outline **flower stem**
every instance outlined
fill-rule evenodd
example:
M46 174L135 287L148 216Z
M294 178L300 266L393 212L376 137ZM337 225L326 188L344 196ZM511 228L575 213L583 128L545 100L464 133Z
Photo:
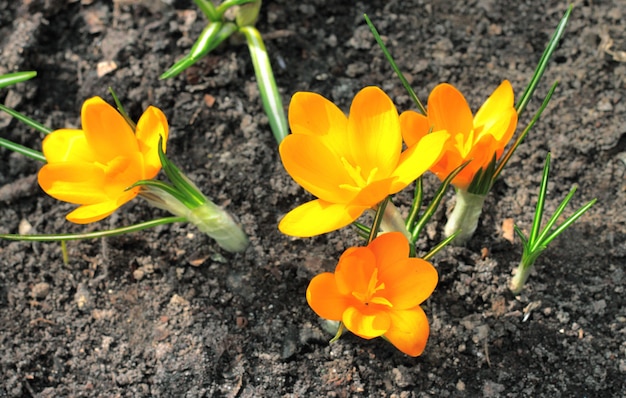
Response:
M522 291L525 284L530 274L534 261L530 262L526 262L523 258L520 262L516 271L516 272L511 281L509 287L512 293L516 295Z
M459 233L452 243L456 245L464 245L473 235L477 227L479 218L481 214L486 195L481 195L470 193L464 190L456 189L456 204L453 211L450 216L444 230L445 236L448 237L459 230Z

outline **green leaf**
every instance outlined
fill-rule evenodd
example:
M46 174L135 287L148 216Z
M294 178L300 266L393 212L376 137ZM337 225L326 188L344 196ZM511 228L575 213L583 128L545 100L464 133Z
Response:
M5 87L29 80L33 78L37 75L37 71L23 71L21 72L17 72L0 75L0 89Z
M523 113L535 90L544 72L553 53L557 47L561 38L563 35L572 11L573 5L570 5L558 25L542 55L531 79L529 83L517 104L516 109L519 117Z
M280 94L278 90L269 58L261 36L258 30L252 26L240 27L240 31L246 38L254 69L265 113L268 117L271 129L278 144L289 134L287 122Z
M28 126L39 131L44 134L50 134L53 130L45 126L22 114L12 109L0 104L0 110L5 112L17 119Z
M408 82L406 78L400 70L390 53L387 49L380 36L377 30L367 15L368 14L364 14L364 17L368 25L378 44L391 66L394 71L411 98L416 105L420 113L426 116L426 110L425 108Z
M46 163L47 161L45 157L42 152L31 149L3 138L0 138L0 146L21 154L36 160Z
M26 241L37 241L44 242L59 241L74 240L89 239L115 236L133 232L165 224L179 222L187 222L186 218L182 217L167 217L125 227L104 231L98 231L85 233L69 234L52 234L30 235L8 234L0 234L0 238L9 240Z

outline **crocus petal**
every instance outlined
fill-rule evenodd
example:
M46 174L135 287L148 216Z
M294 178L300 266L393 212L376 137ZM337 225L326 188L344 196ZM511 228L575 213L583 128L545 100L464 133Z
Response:
M339 188L340 185L347 184L351 185L355 184L346 171L345 166L332 150L316 137L311 135L297 135L291 134L284 139L279 148L282 161L286 170L297 183L315 196L325 201L337 203L346 203L354 196L354 192Z
M416 145L410 147L402 153L397 167L392 174L396 179L393 184L390 191L393 193L398 192L414 181L440 159L444 147L450 135L445 131L438 131L426 135L419 140Z
M357 219L367 208L342 204L335 204L319 200L313 200L297 207L285 215L280 222L278 227L281 232L287 235L299 237L309 237L322 234L339 229L346 226Z
M326 272L315 276L310 282L306 292L306 298L308 303L317 315L325 319L338 321L342 320L343 313L348 304L349 300L338 291L335 281L335 276L331 273Z
M42 151L48 163L55 163L67 161L76 161L93 162L95 158L93 153L87 142L83 131L74 129L62 129L54 131L45 137L42 143Z
M414 111L404 111L400 116L400 121L402 136L404 141L408 147L410 147L418 143L422 138L428 134L431 128L430 123L427 117Z
M387 332L391 325L391 319L387 312L380 311L371 313L365 313L360 311L354 307L348 307L343 314L342 321L346 328L354 334L366 339L369 339L381 336Z
M348 135L353 159L361 168L364 179L376 168L376 175L377 179L388 177L396 166L402 149L402 140L398 113L392 101L380 88L371 86L363 89L356 95L351 105L348 123Z
M391 320L391 325L388 331L383 336L392 343L397 348L404 353L411 356L418 356L422 354L427 342L429 334L429 327L428 320L423 310L418 306L408 310L400 310L402 311L393 310L388 313Z
M79 224L86 224L102 220L107 217L124 204L132 199L136 196L136 192L130 192L113 200L87 205L81 206L69 213L66 217L68 221Z
M162 146L163 153L166 151L166 144L168 137L168 123L166 118L162 111L156 107L150 106L142 115L137 123L136 132L136 138L138 142L139 150L143 155L144 159L145 174L144 179L152 179L157 175L161 168L161 164L158 153L158 144L161 137L163 141Z
M335 279L337 288L340 293L344 295L352 295L353 292L364 293L368 292L368 286L376 265L376 259L373 252L367 247L360 247L356 248L351 248L345 251L340 258L335 271Z
M92 204L111 199L106 195L104 182L105 176L103 169L91 163L81 162L64 162L43 165L38 174L38 182L42 189L49 195L59 200L71 203L80 204Z
M392 186L397 185L394 178L387 178L378 181L374 181L362 188L354 198L350 202L351 204L365 207L366 208L372 208L386 198L390 194L396 193L397 192L392 190Z
M381 294L393 305L393 309L401 310L415 307L427 299L433 293L438 281L438 275L436 269L428 262L422 259L405 257L403 260L392 263L386 263L380 266L378 276L380 282L384 283L385 287Z
M434 126L434 130L446 130L453 135L457 133L468 134L473 128L473 118L471 110L467 102L461 93L450 84L444 83L435 87L431 93L428 100L428 118L432 126Z
M117 156L124 155L129 156L139 150L137 141L131 128L119 112L99 97L93 97L84 102L81 113L82 125L88 143L98 161L102 163L106 163Z
M330 101L319 94L308 92L297 92L292 98L289 107L289 122L292 133L298 135L312 135L318 137L337 157L348 156L350 152L349 149L348 138L346 134L348 119L340 109Z
M401 232L391 232L380 235L370 243L367 247L372 253L375 258L376 267L381 268L387 265L394 264L400 261L408 258L410 251L408 240L406 238Z
M475 129L484 125L483 129L489 129L491 125L502 119L509 120L511 115L510 114L511 110L517 115L514 111L514 96L513 89L509 81L505 79L483 104L476 114L473 121ZM503 135L506 129L499 131L495 139L499 139L501 135ZM494 129L494 133L498 130Z

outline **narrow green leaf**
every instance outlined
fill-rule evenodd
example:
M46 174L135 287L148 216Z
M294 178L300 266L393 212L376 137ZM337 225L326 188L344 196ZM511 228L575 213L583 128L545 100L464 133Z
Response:
M0 138L0 147L4 147L12 151L16 152L33 159L46 163L47 161L43 153L13 142L4 138Z
M411 231L411 230L416 218L418 215L422 205L423 199L423 180L421 175L416 181L416 184L414 193L414 197L412 202L410 211L405 223L407 230Z
M124 108L112 87L109 87L109 91L112 96L115 103L118 111L129 125L134 132L136 129L136 124L130 117L127 113Z
M542 55L533 75L529 83L517 104L516 109L519 117L523 113L535 90L542 76L553 53L557 47L564 32L572 11L573 5L570 5L558 25L554 33Z
M579 209L573 214L551 234L547 237L545 239L543 242L546 246L567 228L579 218L590 208L597 202L597 197L589 202Z
M364 18L372 33L379 46L383 52L386 58L407 92L413 101L416 105L420 113L426 116L426 110L407 80L395 62L391 54L382 40L377 30L367 15L368 14L364 14Z
M215 7L210 0L193 0L210 22L215 22L220 21L221 17L219 16Z
M424 260L428 261L441 250L450 243L451 243L461 231L457 231L445 239L430 250L423 258Z
M158 149L159 156L162 166L164 172L167 176L174 186L178 193L176 198L184 198L180 201L191 209L192 209L205 203L207 199L200 193L184 175L181 170L170 161L162 150L162 137L160 137Z
M37 130L42 133L47 135L53 131L53 130L47 127L12 109L0 104L0 110L5 112L30 127Z
M281 97L277 87L269 58L261 36L257 29L251 26L240 27L240 31L246 38L254 69L263 105L265 112L268 117L271 129L278 144L287 136L289 132L286 117L284 111Z
M545 202L548 182L550 165L550 161L551 155L548 153L545 160L541 183L537 201L533 223L531 231L528 240L530 244L534 246L540 231L542 218L543 218L543 210Z
M379 231L381 223L382 223L385 210L390 199L390 196L388 196L381 202L380 202L376 211L371 230L368 239L367 244L371 243L376 237Z
M30 241L39 241L44 242L59 241L74 240L89 239L115 236L138 231L145 229L154 227L165 224L179 222L187 222L186 218L182 217L167 217L159 219L110 230L104 231L98 231L85 233L69 234L52 234L30 235L8 234L0 234L0 238L9 240Z
M37 75L37 71L23 71L21 72L17 72L0 75L0 89L5 87L29 80L33 78Z

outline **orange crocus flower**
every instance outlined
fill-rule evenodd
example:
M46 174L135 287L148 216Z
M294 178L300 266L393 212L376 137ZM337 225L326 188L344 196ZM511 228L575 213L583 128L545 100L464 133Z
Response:
M312 309L321 317L330 320L341 321L348 330L362 338L369 339L382 336L407 355L418 356L423 352L429 335L429 327L427 317L420 306L432 293L438 281L437 271L430 263L422 259L409 257L409 243L402 233L392 232L381 235L375 239L366 247L355 247L347 249L340 258L334 273L327 272L317 275L311 280L306 293L307 300Z
M467 190L478 170L485 169L495 156L499 159L517 127L517 113L514 106L514 94L511 84L505 80L491 95L485 102L474 117L464 96L450 84L444 83L435 87L428 98L427 117L410 110L401 115L403 138L409 147L414 145L431 130L446 130L451 135L444 149L442 157L429 169L443 181L455 168L468 160L472 160L451 182L456 188Z
M387 196L399 192L421 175L439 159L444 144L448 136L444 131L421 136L412 148L402 151L402 133L398 113L391 99L378 87L365 87L354 97L348 117L334 104L318 94L307 92L298 92L292 98L289 109L289 121L292 133L283 140L279 148L282 161L286 170L297 183L318 198L294 209L281 220L279 228L284 234L301 237L309 237L339 229L353 222L367 209L373 208Z
M158 108L150 107L144 112L137 124L135 132L120 113L99 97L94 97L84 102L81 113L82 130L72 129L62 129L52 132L43 140L43 153L47 161L38 174L39 185L49 195L59 200L82 205L67 215L69 221L80 224L84 224L100 220L110 215L118 208L139 194L140 187L128 189L131 185L141 180L154 178L161 168L158 152L159 137L163 137L163 151L168 135L168 125L164 114Z

